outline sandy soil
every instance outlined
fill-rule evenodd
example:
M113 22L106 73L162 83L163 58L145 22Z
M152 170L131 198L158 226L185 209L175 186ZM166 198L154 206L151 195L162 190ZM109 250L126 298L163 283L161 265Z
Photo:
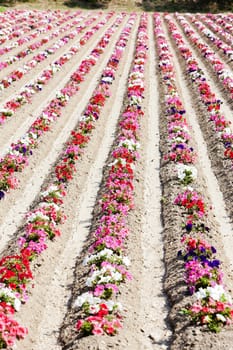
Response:
M163 159L168 147L166 143L166 121L164 117L164 92L162 88L154 39L152 15L149 14L148 31L149 41L145 80L146 88L143 104L145 116L141 123L140 139L141 149L135 177L135 208L131 212L129 218L130 236L127 244L128 254L132 263L130 270L134 280L121 287L120 300L128 308L124 313L124 327L115 337L90 336L78 339L75 330L76 315L71 304L79 292L82 279L82 262L86 249L102 182L102 177L115 136L117 122L123 107L128 74L132 63L139 20L139 15L132 30L125 52L117 72L116 78L111 88L112 94L102 112L87 148L81 158L75 178L70 182L64 204L67 221L61 226L62 237L48 244L48 248L33 266L34 286L30 291L30 298L17 315L17 319L30 330L26 339L17 343L14 350L93 350L118 349L141 350L182 349L229 350L233 341L233 327L226 328L219 334L212 334L192 325L178 313L180 308L186 304L188 299L183 277L182 263L175 258L180 246L180 234L181 212L167 199L175 197L177 186L172 169ZM233 243L232 212L231 200L233 193L231 164L223 159L223 152L218 139L204 117L205 113L185 72L184 64L163 22L175 66L177 83L192 129L193 144L199 155L198 171L199 175L199 185L205 194L206 202L213 207L208 219L212 229L209 237L218 250L218 255L223 264L225 280L229 290L233 292L233 258L231 248ZM10 192L0 203L0 250L2 255L15 250L15 241L24 222L24 214L33 206L41 188L48 180L52 166L58 157L71 131L76 125L96 86L118 38L128 18L128 13L113 36L107 50L81 86L78 93L68 104L50 132L42 138L30 161L29 166L19 175L20 185L18 189ZM81 62L95 46L100 37L113 22L116 14L107 25L96 33L91 39L32 101L1 127L0 156L4 154L11 143L25 133L31 123L65 83ZM202 62L198 52L193 49L213 89L224 100L223 109L230 120L231 108L224 93L216 83L208 67ZM26 77L22 82L0 96L1 102L7 99L32 77ZM48 66L49 62L43 62L32 74L36 75ZM69 50L68 45L57 52L57 57Z

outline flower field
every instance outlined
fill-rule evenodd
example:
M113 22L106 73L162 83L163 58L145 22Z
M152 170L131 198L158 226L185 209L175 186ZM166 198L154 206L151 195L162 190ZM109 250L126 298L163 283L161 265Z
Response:
M0 263L0 349L37 350L140 349L230 349L233 339L233 258L232 254L233 138L232 116L233 80L233 14L196 14L132 13L108 11L65 11L9 10L1 14L0 35Z

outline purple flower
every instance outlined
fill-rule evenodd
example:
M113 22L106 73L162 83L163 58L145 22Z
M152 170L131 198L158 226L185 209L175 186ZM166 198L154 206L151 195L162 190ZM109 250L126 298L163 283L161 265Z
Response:
M176 146L176 150L177 148L184 149L185 148L183 144L179 144L177 145Z
M215 247L211 246L211 250L213 254L214 252L214 255L217 251Z
M209 260L208 265L213 268L216 268L214 267L219 268L220 265L220 261L216 259L212 261L210 261Z
M193 224L192 223L188 223L187 225L186 223L186 229L188 232L192 231Z
M0 200L4 198L5 194L3 190L2 192L0 189Z

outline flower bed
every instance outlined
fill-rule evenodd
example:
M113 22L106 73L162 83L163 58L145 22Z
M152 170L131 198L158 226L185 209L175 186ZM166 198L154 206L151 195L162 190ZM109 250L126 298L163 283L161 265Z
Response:
M110 17L108 13L105 18L95 25L85 33L79 41L79 45L73 45L67 52L50 64L49 68L44 70L32 83L27 83L25 87L21 89L21 92L16 96L10 100L8 100L0 111L0 124L3 124L7 119L12 117L19 108L27 103L30 103L32 98L36 93L41 91L43 88L57 72L61 70L62 66L66 64L73 56L79 52L80 47L85 45L92 36L101 28L105 25ZM98 18L96 14L95 16L88 19L83 25L79 25L75 31L75 35L79 34L82 31L94 21ZM75 39L73 38L74 31L70 37L66 36L66 40L65 43L69 43L69 39ZM58 44L57 49L61 47Z
M61 27L53 31L49 36L45 37L34 43L33 43L26 48L18 52L16 55L10 56L5 60L4 61L0 61L0 69L2 70L12 64L22 59L28 55L42 47L42 46L46 44L51 40L57 37L61 33L65 31L66 30L70 30L71 26L73 25L68 23L65 27ZM67 21L71 19L76 17L79 13L80 12L77 12L66 17L65 21ZM43 53L40 53L40 54L32 58L35 60L43 57ZM46 31L46 33L50 30L49 27ZM61 25L63 22L62 20ZM76 23L76 21L73 22Z
M190 130L185 115L186 112L184 108L176 86L175 70L172 61L172 57L164 33L162 29L160 15L155 15L155 33L159 58L159 65L163 86L165 101L164 100L167 122L167 133L168 137L167 152L164 159L173 164L178 178L178 183L174 178L175 197L172 203L182 209L180 213L182 220L182 224L180 228L180 237L183 247L178 253L178 257L183 259L185 272L184 277L186 283L190 294L194 296L195 300L187 306L181 310L182 313L191 317L192 321L199 325L206 326L212 331L219 332L224 325L232 323L233 315L233 304L223 284L223 273L220 267L221 263L216 256L216 249L208 241L208 232L212 229L207 224L208 211L206 207L204 195L199 191L198 179L199 175L195 166L197 156L194 151L189 145L191 138Z
M208 115L208 120L213 122L215 128L215 132L218 133L220 139L225 149L224 153L225 159L233 159L232 145L233 136L230 123L222 113L221 110L221 101L212 91L210 86L206 80L204 73L199 66L197 60L192 56L192 52L185 44L183 40L182 35L178 31L176 26L168 14L165 18L168 23L169 29L174 40L185 62L186 66L186 71L196 91L200 98L200 100L205 107Z
M105 349L149 349L153 347L179 349L230 349L232 341L232 302L230 296L233 290L231 245L232 189L233 176L230 157L224 157L224 152L232 147L232 133L228 121L222 113L221 101L213 93L215 78L208 74L208 82L199 67L200 57L194 58L184 35L179 36L182 31L170 24L170 35L166 23L175 21L173 15L161 15L120 13L107 12L77 38L77 47L69 40L71 49L48 67L46 61L34 70L40 73L19 92L20 83L15 84L15 97L10 99L7 90L1 94L9 97L4 107L16 112L27 87L27 102L17 120L13 119L3 127L2 154L8 137L15 142L0 162L1 203L0 210L1 235L0 278L0 348L39 349L63 348L68 350ZM0 26L0 39L12 34L11 25L18 34L13 41L33 33L22 31L28 27L21 25L26 12L15 11ZM85 56L80 48L102 23L104 34L97 46L98 36L89 41L91 55ZM87 18L80 16L71 21L80 32L98 14L90 11ZM32 11L28 13L28 24L38 33L34 19L42 20L41 28L46 27L43 16ZM48 21L59 23L68 14L48 12ZM64 64L79 51L77 65ZM35 120L29 112L39 109L44 111ZM171 34L176 38L178 45L171 46L174 60L170 52ZM64 69L58 76L52 81L56 69ZM71 27L66 32L70 40L74 32ZM10 191L19 181L20 190ZM227 16L220 15L218 20L226 22ZM35 93L48 84L42 94ZM229 14L228 29L233 21ZM57 81L57 91L52 92ZM108 16L112 20L103 23ZM42 101L44 95L49 104ZM232 104L226 101L227 109ZM63 120L55 122L61 115ZM21 136L27 128L27 135Z
M84 335L92 334L99 335L104 334L113 335L117 333L118 329L122 327L122 307L118 301L119 288L121 284L132 278L130 273L128 272L129 260L125 253L126 239L129 232L127 225L127 218L129 211L133 208L134 170L135 164L139 155L138 152L139 144L137 140L140 120L143 115L142 103L144 88L144 71L147 55L147 15L142 15L139 26L136 44L136 50L130 75L128 79L127 96L126 105L119 121L119 130L116 139L116 145L111 153L111 158L103 186L104 190L99 201L99 213L95 231L91 233L94 240L84 261L84 265L88 266L88 273L86 281L86 291L78 296L73 306L79 310L79 318L76 326L78 331Z
M45 23L41 22L39 23L41 29L31 33L27 36L22 36L24 37L20 38L8 45L0 48L0 56L5 54L17 47L19 47L28 42L40 36L42 32L43 33L46 33L52 30L58 26L57 22L53 23L53 21L58 20L58 18L54 18L50 23L51 24L46 23L47 21L44 21ZM76 13L64 18L61 23L63 23L68 20L70 20L81 14L81 11L76 12ZM35 43L34 45L30 45L30 48L34 48ZM34 24L32 24L32 27L34 27ZM10 39L10 37L7 38Z
M220 40L218 44L217 41L219 39L218 36L228 43L230 45L232 44L233 36L223 28L206 15L197 15L197 18L201 20L200 21L205 23L205 25L211 29L210 31L206 30L206 33L211 40L212 41L216 42L216 46L218 47L219 45L221 48L221 42ZM212 37L212 33L211 31L218 35L213 38ZM223 50L223 53L225 53L225 50ZM223 25L224 27L224 22Z
M200 51L205 60L210 63L210 66L214 71L217 77L221 84L225 88L231 100L233 96L233 76L230 70L226 68L223 62L218 58L213 50L211 50L209 46L203 42L190 26L189 24L183 16L177 16L178 19L184 31L187 36L191 41ZM198 20L193 23L200 29L201 33L206 34L206 28ZM231 54L233 60L233 50L229 48L225 48L224 50L229 59L231 60ZM220 38L219 41L223 44Z
M83 114L82 120L78 123L78 127L71 132L71 136L66 145L64 150L60 156L54 170L54 180L46 186L45 190L41 192L39 202L37 206L26 214L26 222L23 235L20 236L18 240L20 251L19 255L9 256L3 258L0 262L0 278L2 273L0 296L1 304L5 306L6 299L11 305L10 309L12 316L15 311L19 311L21 303L27 302L27 285L33 277L30 268L30 263L40 255L47 247L46 242L60 236L61 233L58 226L63 223L66 218L62 210L63 198L66 194L66 189L67 185L73 178L76 168L76 163L90 139L92 131L95 127L95 122L99 119L101 110L104 106L107 99L110 95L110 87L114 81L115 75L126 46L136 16L134 13L129 19L117 42L113 53L108 62L106 67L103 71L100 83L95 90ZM0 348L13 345L16 339L22 339L27 334L27 330L15 323L18 328L17 333L9 324L9 333L15 334L8 337L5 336L4 332L0 332L1 336ZM16 278L15 274L16 264L21 264L26 271ZM8 314L8 308L2 310L3 315ZM4 269L7 264L7 271ZM10 321L5 316L7 322ZM14 277L14 283L11 282ZM14 323L13 319L9 319Z
M57 50L65 45L77 35L79 34L82 29L83 28L78 26L74 31L67 34L60 39L52 45L52 46L36 55L20 68L17 69L12 71L8 76L3 78L0 82L0 91L4 90L10 87L14 82L19 80L21 79L34 68L40 63L45 60L48 56L54 54ZM87 25L89 25L94 21L95 21L98 16L99 15L95 15L95 16L91 18L87 21ZM55 36L57 36L60 34L56 31ZM107 17L111 18L111 14L108 14ZM49 40L47 37L46 41L49 42ZM63 32L63 30L61 27L61 32ZM68 25L69 28L72 25ZM82 17L79 19L82 20ZM85 40L82 41L85 43ZM75 23L77 24L76 20Z
M49 131L52 123L56 121L57 118L61 116L62 108L66 106L70 98L78 92L80 83L84 80L86 75L90 72L91 68L95 65L108 44L111 37L123 19L123 15L118 15L118 16L114 23L100 40L95 49L91 53L87 59L83 60L77 70L72 75L67 84L57 93L57 97L50 102L48 107L46 107L38 118L34 122L24 136L15 143L12 144L8 153L0 159L0 169L1 173L0 186L0 199L3 199L5 195L9 190L17 187L19 183L14 173L21 172L28 164L28 159L32 154L32 150L38 146L38 139L45 133Z
M1 259L0 264L0 281L1 285L0 292L0 303L2 306L2 319L3 331L0 331L0 348L8 347L14 344L17 339L21 339L25 337L27 333L27 329L21 326L12 318L15 312L20 310L21 303L25 303L28 299L27 290L27 285L33 277L30 266L31 262L35 260L47 247L46 240L52 240L62 234L58 226L64 222L66 217L62 209L63 199L66 194L66 188L68 184L72 179L76 170L76 163L90 139L91 134L93 130L107 99L110 95L110 87L113 82L127 43L131 30L136 18L136 14L132 14L124 28L121 35L115 46L114 51L108 62L106 67L103 71L100 83L95 90L83 114L82 120L78 124L77 129L73 130L54 169L53 181L47 185L45 189L41 192L39 202L37 206L26 214L26 222L24 228L24 233L19 237L18 242L20 252L18 255L8 256ZM22 266L20 269L21 273L17 275L17 266ZM6 326L10 334L5 335ZM8 319L7 314L10 312L12 316Z

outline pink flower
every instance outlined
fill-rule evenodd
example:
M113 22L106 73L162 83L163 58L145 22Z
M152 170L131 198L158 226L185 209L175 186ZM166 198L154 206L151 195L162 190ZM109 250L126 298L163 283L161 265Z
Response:
M78 323L77 321L76 326L77 330L80 330L82 328L84 321L82 320L78 320Z
M96 335L103 335L104 333L103 329L97 326L94 326L93 330L92 331L93 334Z

